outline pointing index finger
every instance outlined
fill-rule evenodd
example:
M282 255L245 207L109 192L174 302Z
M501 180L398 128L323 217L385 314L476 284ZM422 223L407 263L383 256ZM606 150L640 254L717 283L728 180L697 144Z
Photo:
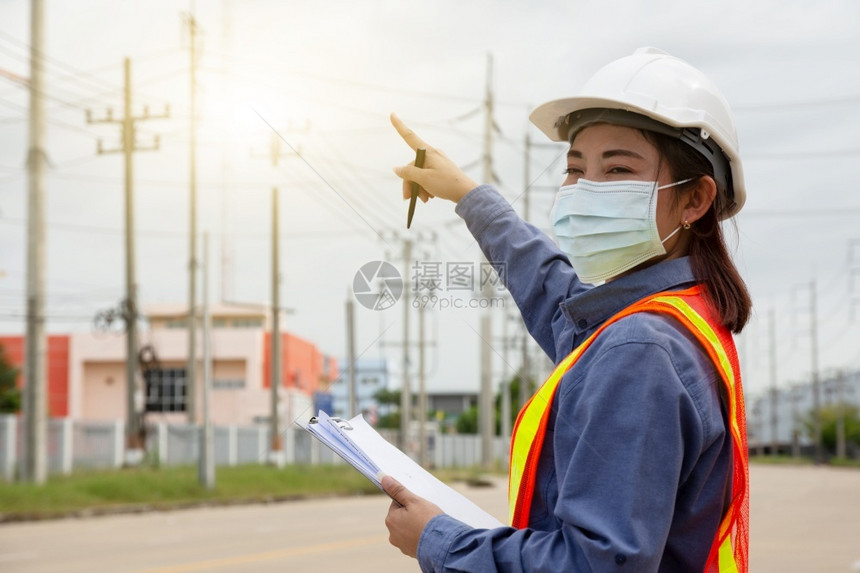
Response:
M390 117L391 122L399 134L410 147L414 150L416 150L420 147L427 148L428 146L413 130L405 125L396 114L392 113Z

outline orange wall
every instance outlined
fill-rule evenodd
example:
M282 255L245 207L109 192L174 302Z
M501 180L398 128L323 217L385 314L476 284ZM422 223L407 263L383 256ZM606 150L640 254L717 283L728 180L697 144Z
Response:
M68 415L69 405L69 335L48 335L47 340L47 362L46 366L48 411L50 417L64 417ZM0 343L6 350L7 356L13 365L21 370L17 382L20 388L24 385L23 373L25 349L25 338L21 336L4 336L0 338Z
M282 334L282 385L289 388L296 388L308 395L318 390L325 390L326 385L322 378L325 372L324 363L327 357L320 353L314 344L302 338L289 334ZM271 376L270 363L271 333L267 332L264 337L263 358L263 386L269 389ZM333 358L328 358L329 366L327 376L332 380L337 377L337 361Z

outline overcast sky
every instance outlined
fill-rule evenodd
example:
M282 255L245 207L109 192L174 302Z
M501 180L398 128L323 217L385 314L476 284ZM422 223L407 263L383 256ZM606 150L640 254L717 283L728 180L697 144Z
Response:
M413 257L424 262L478 262L479 253L448 202L418 206L412 231L405 233L406 206L390 167L410 161L412 155L388 124L392 110L480 180L488 54L492 54L495 115L494 169L502 191L522 213L524 145L529 109L549 99L570 95L601 65L650 44L696 64L717 82L735 110L749 198L737 221L736 260L753 293L756 315L739 343L748 393L760 393L770 385L768 319L772 309L776 317L779 385L808 378L810 370L810 282L816 280L821 369L860 368L860 201L856 166L860 157L860 3L849 1L732 0L719 2L677 1L351 1L315 2L198 0L194 8L200 30L198 85L200 116L198 160L199 229L212 232L212 298L265 303L270 300L270 189L276 185L281 193L282 304L293 309L285 328L315 342L326 354L344 355L344 306L356 272L366 261L388 260L407 275L400 258L402 237L423 237ZM90 329L94 313L116 305L123 296L123 166L120 154L97 155L98 139L108 150L119 145L119 126L86 123L86 109L96 118L122 115L123 57L131 58L135 114L146 104L157 115L169 104L170 118L138 122L138 143L144 147L159 133L162 149L134 154L140 304L187 301L190 41L183 19L192 4L168 1L46 0L46 29L48 137L48 328L52 332ZM27 107L27 90L1 71L28 77L29 2L6 0L0 3L0 333L24 333ZM430 390L478 389L480 310L445 310L428 315ZM388 311L358 310L358 351L369 357L389 356L395 374L401 370L403 300ZM562 179L557 147L544 147L531 153L531 221L545 229L553 190ZM513 350L504 364L502 312L494 320L496 380L520 365ZM286 148L277 168L266 158L272 132L253 110L264 116L302 156ZM464 301L465 293L442 292ZM509 318L508 335L518 323Z

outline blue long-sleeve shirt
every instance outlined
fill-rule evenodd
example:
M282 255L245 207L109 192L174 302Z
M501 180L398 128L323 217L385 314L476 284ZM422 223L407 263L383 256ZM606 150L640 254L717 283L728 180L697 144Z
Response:
M697 340L681 325L665 315L638 312L609 326L564 376L554 398L538 469L528 528L473 529L446 515L435 516L422 531L417 554L422 571L490 572L495 571L702 571L730 494L731 438L727 435L719 375ZM548 236L520 219L502 196L490 186L480 186L463 197L456 208L490 262L504 266L501 276L520 309L530 333L556 364L610 317L637 300L657 292L687 288L695 283L688 258L668 260L594 288L579 281L568 260Z

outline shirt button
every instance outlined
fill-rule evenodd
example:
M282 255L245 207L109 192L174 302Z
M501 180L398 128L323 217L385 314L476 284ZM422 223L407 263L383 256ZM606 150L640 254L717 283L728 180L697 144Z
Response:
M586 319L579 319L577 323L577 326L581 329L585 329L588 325L588 323Z
M615 562L619 565L623 565L626 561L626 556L622 554L616 554L614 560L615 558Z

